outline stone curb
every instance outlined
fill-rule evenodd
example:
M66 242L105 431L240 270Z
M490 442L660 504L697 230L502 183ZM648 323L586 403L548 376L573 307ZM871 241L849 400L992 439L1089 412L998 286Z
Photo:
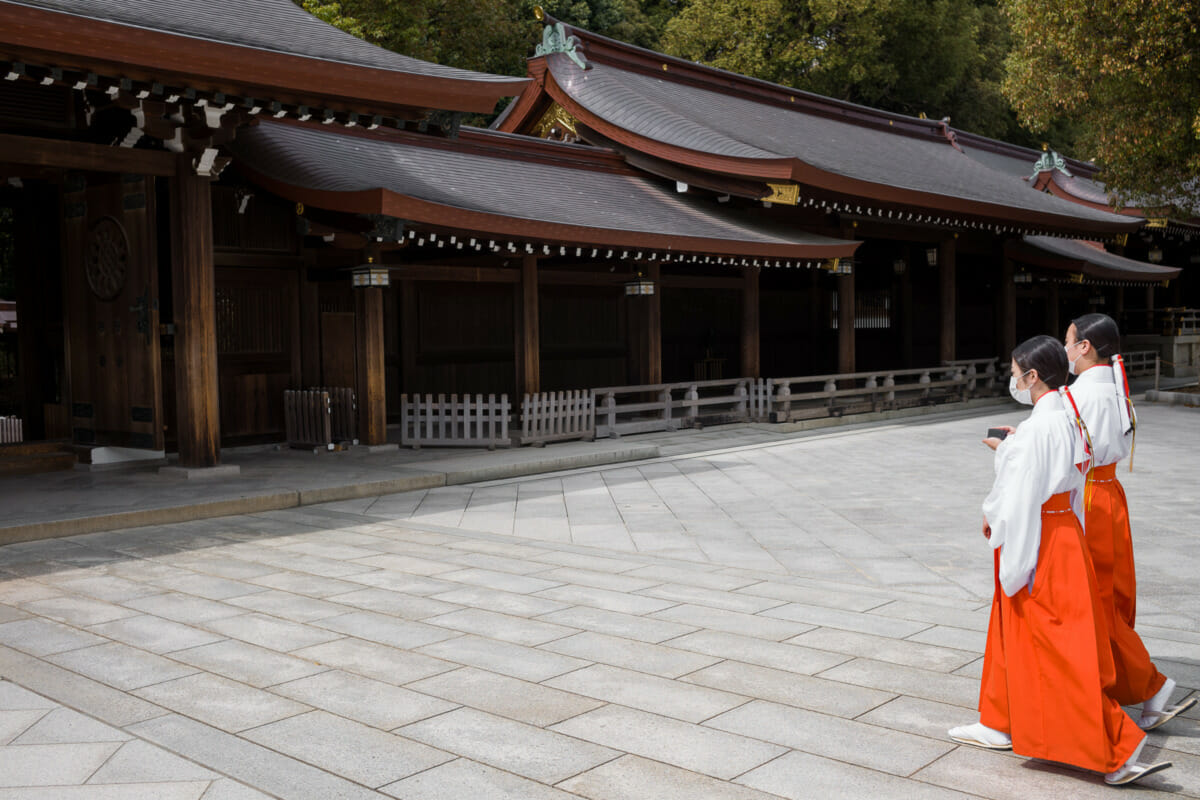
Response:
M522 462L471 467L443 472L433 471L396 478L280 492L158 508L153 508L4 527L0 525L0 545L115 530L285 509L308 505L515 477L655 458L661 454L657 445L637 445L600 452L530 459Z
M1170 406L1191 407L1200 407L1200 394L1180 392L1149 390L1145 394L1146 401L1160 403Z

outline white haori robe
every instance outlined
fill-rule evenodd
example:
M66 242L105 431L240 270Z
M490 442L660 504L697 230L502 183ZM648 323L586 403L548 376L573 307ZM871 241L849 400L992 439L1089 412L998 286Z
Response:
M1083 495L1085 476L1076 465L1087 460L1080 434L1069 405L1058 392L1050 391L1040 397L1028 418L997 447L995 457L995 482L983 505L983 513L992 531L989 541L993 549L1000 548L999 579L1004 593L1010 597L1033 582L1041 539L1042 506L1052 495L1069 492L1073 511L1083 525Z
M1099 364L1081 372L1070 388L1089 432L1093 448L1093 467L1115 464L1130 455L1133 439L1133 433L1130 416L1133 412L1126 402L1123 383L1118 385L1116 372L1109 364Z

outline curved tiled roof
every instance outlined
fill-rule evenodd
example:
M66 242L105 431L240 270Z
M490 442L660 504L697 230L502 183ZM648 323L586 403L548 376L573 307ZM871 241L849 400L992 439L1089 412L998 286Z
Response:
M616 165L610 153L472 129L458 142L405 133L346 133L319 126L264 121L239 135L229 149L247 169L285 195L312 205L364 213L388 213L429 225L476 229L481 224L502 235L519 223L524 232L508 235L585 243L623 241L639 246L686 251L769 256L774 258L815 259L850 255L858 244L737 218L707 201L675 192L672 188Z
M1033 251L1025 250L1026 257L1031 256L1038 265L1058 269L1077 271L1096 279L1136 283L1155 283L1176 278L1183 272L1180 268L1167 267L1131 259L1108 252L1099 243L1042 236L1023 236L1022 244ZM1014 253L1019 259L1023 250L1018 249Z
M290 0L4 0L15 4L143 29L215 42L244 46L266 51L425 76L488 82L520 82L515 78L463 70L422 61L377 47L326 23L307 13Z
M689 152L741 160L749 172L757 169L755 162L797 161L836 176L890 188L1035 213L1064 222L1075 221L1128 228L1131 219L1078 205L1034 190L1015 175L1014 160L991 154L966 154L933 129L924 136L893 131L884 126L867 125L762 100L746 94L721 90L680 79L670 71L655 75L594 60L585 71L561 53L547 56L548 72L562 92L588 114L639 138Z

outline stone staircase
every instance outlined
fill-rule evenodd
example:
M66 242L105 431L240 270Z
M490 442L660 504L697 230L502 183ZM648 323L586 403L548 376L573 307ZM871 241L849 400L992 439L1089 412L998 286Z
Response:
M50 440L26 442L10 444L0 444L0 477L23 475L73 469L78 457L67 442Z

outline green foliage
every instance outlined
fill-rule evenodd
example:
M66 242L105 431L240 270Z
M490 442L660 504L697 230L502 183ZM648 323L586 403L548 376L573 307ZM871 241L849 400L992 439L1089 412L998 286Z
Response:
M1008 43L1008 31L992 0L693 0L668 23L661 45L669 53L715 66L840 99L907 114L925 113L932 118L952 117L955 126L993 136L1011 136L1015 131L1014 118L1000 92L1001 65Z
M1103 170L1101 177L1122 202L1154 203L1165 197L1178 208L1200 214L1200 4L1175 0L1003 0L1004 11L1010 20L1016 44L1007 59L1008 76L1003 89L1026 126L1042 130L1062 119L1073 119L1079 127L1078 154L1096 161Z

